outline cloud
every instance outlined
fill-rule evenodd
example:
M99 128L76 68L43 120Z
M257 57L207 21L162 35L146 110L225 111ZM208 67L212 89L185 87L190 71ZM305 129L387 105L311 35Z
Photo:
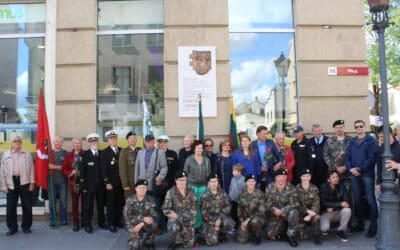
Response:
M249 102L255 98L255 96L258 96L260 101L265 102L267 98L272 85L274 84L274 80L276 77L276 70L274 64L273 59L267 61L262 60L246 61L241 63L237 69L233 69L231 75L231 84L234 95L235 106L245 101Z
M253 23L286 23L292 19L292 8L290 0L255 0L251 1L251 4L241 0L234 1L230 1L229 5L230 21L231 24ZM241 19L238 19L240 15Z
M235 52L236 53L237 53L242 50L246 50L251 47L253 42L257 37L257 33L231 33L230 36L230 50Z

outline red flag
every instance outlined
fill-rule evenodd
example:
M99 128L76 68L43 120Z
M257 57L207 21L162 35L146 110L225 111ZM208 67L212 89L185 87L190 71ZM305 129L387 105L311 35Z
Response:
M48 168L49 160L49 154L50 156L50 160L53 159L52 154L51 140L49 130L47 115L45 109L42 87L41 86L39 91L38 108L38 119L37 124L36 145L35 168L35 180L36 184L47 190L47 179L49 172L49 166Z

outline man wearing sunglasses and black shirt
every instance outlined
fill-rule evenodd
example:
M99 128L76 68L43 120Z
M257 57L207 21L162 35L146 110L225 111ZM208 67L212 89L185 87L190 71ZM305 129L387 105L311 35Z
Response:
M372 238L376 236L377 232L377 228L378 210L375 195L375 166L377 158L377 144L374 138L366 133L365 126L365 122L361 120L354 121L354 127L358 136L351 139L351 140L346 151L346 157L345 166L350 175L352 189L354 194L355 202L355 212L358 224L356 231L364 231L364 219L365 211L363 201L363 193L366 196L369 208L369 216L370 222L369 229L366 235L367 238Z

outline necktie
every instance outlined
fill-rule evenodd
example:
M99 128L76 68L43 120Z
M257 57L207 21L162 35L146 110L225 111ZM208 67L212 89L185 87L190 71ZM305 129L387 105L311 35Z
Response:
M114 149L115 154L118 154L118 148L116 146Z

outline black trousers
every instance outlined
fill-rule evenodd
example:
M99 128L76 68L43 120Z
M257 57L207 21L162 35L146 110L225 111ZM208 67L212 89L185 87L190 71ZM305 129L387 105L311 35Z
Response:
M91 226L92 216L93 218L94 202L96 198L98 221L98 225L106 223L105 222L105 215L104 211L105 203L105 192L104 188L96 188L98 189L94 192L86 191L88 192L82 192L82 225L85 226Z
M116 226L117 224L121 222L122 216L122 211L125 203L124 196L124 192L121 186L117 186L113 185L113 189L111 190L106 190L106 195L107 217L107 221L110 226Z
M17 216L17 207L18 199L21 199L23 217L22 215L22 223L21 225L22 229L30 229L32 225L32 192L29 191L29 185L31 184L20 185L20 180L19 176L13 176L14 188L13 190L9 189L8 191L7 197L6 218L8 229L18 231Z

